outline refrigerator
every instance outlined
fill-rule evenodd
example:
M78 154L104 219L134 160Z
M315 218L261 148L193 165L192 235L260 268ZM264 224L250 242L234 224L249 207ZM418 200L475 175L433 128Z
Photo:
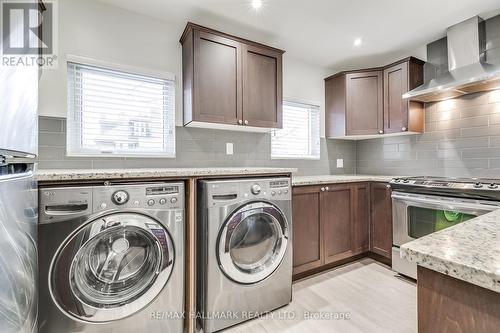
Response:
M37 283L38 279L37 254L37 232L38 210L37 187L35 176L36 166L34 160L37 154L38 138L38 88L39 70L37 66L6 66L0 63L0 333L31 333L37 331Z

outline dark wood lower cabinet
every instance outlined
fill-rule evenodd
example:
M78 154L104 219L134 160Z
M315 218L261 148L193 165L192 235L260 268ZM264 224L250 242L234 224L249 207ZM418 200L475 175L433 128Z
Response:
M352 232L353 216L351 186L328 186L328 190L326 190L322 193L321 204L321 220L323 228L324 263L327 264L352 256Z
M369 251L370 239L370 183L353 183L349 184L337 184L317 186L309 186L293 187L293 270L294 278L302 277L315 272L352 260L360 258Z
M392 212L391 189L386 183L371 183L371 206L370 229L370 251L374 253L390 260L391 259L393 238L392 227Z
M300 278L312 273L363 257L371 251L377 255L386 263L390 263L392 243L392 225L391 192L385 183L351 183L342 184L303 186L293 188L293 269L294 278Z
M498 332L500 328L500 294L491 290L483 288L429 269L418 266L417 296L418 332L423 333L431 332L448 333L483 333Z
M322 264L322 244L321 231L320 208L320 188L316 186L306 186L293 188L293 273L296 274L320 267Z

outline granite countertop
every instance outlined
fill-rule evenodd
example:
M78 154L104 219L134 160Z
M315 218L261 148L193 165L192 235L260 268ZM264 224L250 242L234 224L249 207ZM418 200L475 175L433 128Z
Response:
M41 169L36 172L37 181L73 181L111 179L155 178L191 177L216 176L229 176L252 175L275 174L283 174L297 172L296 168L265 168L250 167L246 168L160 168L156 169L152 168L118 169L84 169L62 170L55 170Z
M292 179L292 184L295 186L326 184L340 183L359 182L368 182L372 181L377 182L388 182L394 177L390 176L383 176L361 175L317 175L313 176L294 176Z
M405 244L401 248L401 254L402 258L416 263L421 266L500 293L500 209L493 212L426 236Z

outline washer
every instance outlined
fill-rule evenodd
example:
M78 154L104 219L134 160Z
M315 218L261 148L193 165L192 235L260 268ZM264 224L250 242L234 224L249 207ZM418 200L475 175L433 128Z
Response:
M116 332L132 333L143 332L158 332L181 333L183 329L184 297L184 183L148 183L144 184L115 184L99 186L45 188L39 189L40 207L39 230L40 293L39 314L39 333L51 333L86 332L91 333Z
M197 308L201 325L205 333L211 333L239 323L261 314L286 305L291 302L292 288L292 225L291 182L290 178L261 178L236 180L202 181L199 187L199 214L197 234L198 241L197 254L198 269Z

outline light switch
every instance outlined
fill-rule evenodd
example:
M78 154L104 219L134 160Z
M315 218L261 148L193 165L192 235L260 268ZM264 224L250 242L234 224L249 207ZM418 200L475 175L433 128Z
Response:
M344 163L343 159L338 159L336 160L337 168L343 168L344 164Z
M233 143L226 143L226 155L233 155Z

